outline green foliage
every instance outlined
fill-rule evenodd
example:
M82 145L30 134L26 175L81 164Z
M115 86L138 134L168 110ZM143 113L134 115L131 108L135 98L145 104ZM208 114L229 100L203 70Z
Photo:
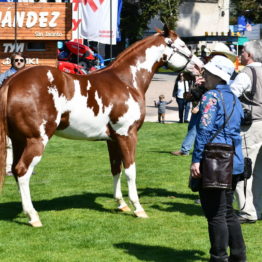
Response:
M179 6L181 1L168 0L166 1L158 1L159 5L157 8L159 8L160 12L160 20L168 26L169 28L174 30L176 26L176 21L177 23L179 12L178 14L179 8Z
M105 142L93 142L66 140L55 136L48 144L44 156L31 179L31 190L34 206L38 210L44 226L40 228L32 228L27 225L28 219L21 212L21 203L15 180L11 177L7 177L0 202L0 252L1 262L130 262L146 261L165 262L199 262L208 261L209 255L209 241L207 231L207 225L200 206L194 203L198 195L190 191L187 186L191 157L174 157L169 152L173 150L178 150L186 132L187 124L171 124L145 123L139 132L139 137L137 151L137 184L141 202L148 214L148 219L137 219L130 213L120 213L116 211L116 204L112 197L112 181L106 144ZM261 262L261 240L262 228L260 221L255 224L242 226L246 242L248 255L248 261ZM127 191L126 180L123 175L123 194L127 200Z
M178 16L178 11L181 0L146 0L133 1L123 0L123 7L121 15L121 22L120 24L122 35L124 39L128 38L131 44L137 40L142 38L145 30L148 29L148 24L151 18L154 18L155 16L159 16L164 25L166 23L170 29L174 29Z
M245 15L245 17L250 18L252 22L257 23L261 23L262 19L262 5L261 0L232 0L233 7L232 14L237 16L240 15Z

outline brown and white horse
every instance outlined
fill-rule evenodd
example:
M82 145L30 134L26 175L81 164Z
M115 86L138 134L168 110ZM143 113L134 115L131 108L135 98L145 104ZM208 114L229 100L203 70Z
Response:
M128 185L129 197L135 209L134 214L138 217L146 218L147 216L139 201L136 185L136 172L135 155L137 140L137 133L145 118L145 94L155 71L166 62L176 70L180 70L196 59L196 63L202 63L191 55L190 51L176 33L165 28L163 32L161 31L136 43L121 53L113 63L106 68L85 76L72 75L64 73L55 68L46 66L35 66L18 73L7 81L0 91L0 151L1 187L5 176L6 136L8 135L12 141L14 158L12 167L12 171L18 183L21 195L23 210L30 218L29 223L35 227L43 226L32 203L29 186L30 178L34 168L40 161L46 145L53 135L73 139L98 140L106 140L108 147L114 184L114 197L119 203L118 208L123 211L130 210L123 198L120 184L121 168L123 164Z

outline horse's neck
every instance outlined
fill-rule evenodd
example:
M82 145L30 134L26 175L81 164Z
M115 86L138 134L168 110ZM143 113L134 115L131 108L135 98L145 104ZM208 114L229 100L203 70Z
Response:
M164 45L160 45L159 43L152 43L149 47L145 41L142 44L135 47L131 51L129 50L120 57L120 61L115 61L117 65L117 70L115 70L122 81L126 83L127 85L137 89L144 93L146 92L155 72L156 72L157 68L162 64L161 59L163 55Z

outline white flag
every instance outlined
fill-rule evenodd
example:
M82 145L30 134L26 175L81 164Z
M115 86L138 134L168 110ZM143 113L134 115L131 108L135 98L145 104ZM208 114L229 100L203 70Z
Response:
M94 41L105 44L116 44L117 20L118 0L82 0L80 7L81 19L82 19L80 29L80 36L89 40L90 41ZM112 7L110 12L110 1ZM110 41L111 36L112 40Z

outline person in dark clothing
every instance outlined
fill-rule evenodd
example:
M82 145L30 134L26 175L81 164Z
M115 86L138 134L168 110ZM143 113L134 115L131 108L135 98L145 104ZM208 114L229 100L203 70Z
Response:
M189 123L188 118L190 107L190 102L189 102L184 98L184 94L190 91L192 81L188 81L186 77L186 74L182 72L178 75L176 80L175 83L173 93L173 97L175 97L178 105L179 115L179 123Z
M2 85L6 79L7 79L18 71L24 68L25 66L25 61L26 63L25 57L21 54L23 53L17 52L19 53L13 53L10 58L11 60L11 66L8 70L1 74L0 75L0 86L2 86Z
M233 196L236 185L244 168L244 162L241 145L240 126L243 115L242 107L240 102L232 92L229 86L230 78L234 71L234 63L224 56L217 55L210 60L204 67L204 71L205 87L208 91L203 95L200 103L199 112L200 116L197 125L197 132L192 159L191 170L191 174L193 178L201 178L200 165L202 159L205 146L220 127L225 124L226 112L232 112L230 119L226 125L222 130L214 139L211 143L222 143L231 145L234 144L235 151L234 156L232 177L233 177L232 189L212 188L200 188L199 193L201 205L208 223L208 230L211 247L210 250L210 258L209 262L246 262L246 250L239 220L233 209ZM229 256L227 252L228 246L230 251Z

